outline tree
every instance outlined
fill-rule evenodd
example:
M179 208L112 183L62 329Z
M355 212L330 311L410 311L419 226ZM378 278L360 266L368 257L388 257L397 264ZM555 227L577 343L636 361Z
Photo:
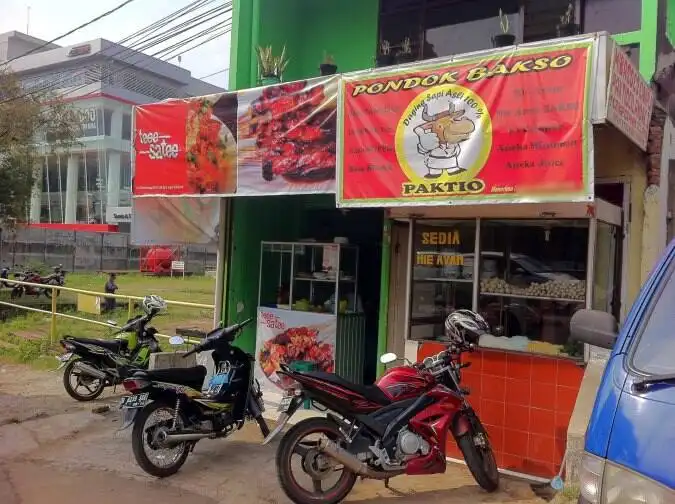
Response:
M52 151L67 151L75 142L80 133L78 116L74 108L66 103L61 97L49 91L26 91L15 74L6 68L0 68L0 226L20 222L25 219L35 181L41 181L41 173L34 170L35 163L40 153L44 154L45 144Z

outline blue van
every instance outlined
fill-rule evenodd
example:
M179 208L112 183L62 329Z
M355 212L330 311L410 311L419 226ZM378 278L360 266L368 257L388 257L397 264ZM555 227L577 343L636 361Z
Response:
M586 436L585 450L580 469L581 504L675 504L675 241L673 241L643 287L620 331L613 316L603 312L582 309L574 315L571 321L572 338L603 348L612 349L596 398Z

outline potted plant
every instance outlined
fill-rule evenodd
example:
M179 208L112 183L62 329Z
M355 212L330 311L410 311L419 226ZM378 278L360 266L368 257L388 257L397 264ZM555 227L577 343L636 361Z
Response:
M282 75L288 64L288 59L286 55L286 47L284 46L280 54L276 57L273 53L272 46L257 46L257 52L259 71L259 77L261 85L271 85L279 83L281 81Z
M388 40L383 40L380 45L380 49L379 53L376 58L376 63L378 67L383 67L392 65L394 62L394 57L391 51L391 46Z
M412 45L410 37L405 37L400 46L400 51L396 55L396 63L402 64L411 62L416 61L412 51Z
M336 74L338 68L334 60L333 56L328 54L324 52L324 57L323 61L320 65L320 75L324 76Z
M578 24L574 23L575 16L574 13L574 7L573 2L570 2L565 13L560 17L560 24L556 25L558 37L563 37L576 35L580 33L580 28Z
M514 34L509 33L509 20L507 15L503 13L502 9L500 9L499 12L500 28L501 26L502 33L498 34L493 37L493 46L497 48L498 47L503 47L514 46L516 38Z

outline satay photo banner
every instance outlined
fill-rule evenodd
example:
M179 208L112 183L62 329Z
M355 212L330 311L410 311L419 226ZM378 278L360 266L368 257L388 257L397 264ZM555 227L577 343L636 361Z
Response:
M342 76L338 96L338 173L337 206L378 207L509 202L589 201L593 199L593 172L589 93L593 54L593 38L553 46L521 49L398 68L372 70Z
M133 194L135 198L154 197L192 197L259 196L279 194L304 194L335 193L336 173L336 116L338 75L246 90L137 106L134 110L134 169Z

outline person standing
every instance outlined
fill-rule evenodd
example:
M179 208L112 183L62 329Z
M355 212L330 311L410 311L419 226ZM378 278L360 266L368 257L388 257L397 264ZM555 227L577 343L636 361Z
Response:
M109 278L105 285L104 289L106 294L115 294L118 289L116 282L116 273L110 273ZM116 299L112 297L105 297L105 311L113 311L116 307Z

